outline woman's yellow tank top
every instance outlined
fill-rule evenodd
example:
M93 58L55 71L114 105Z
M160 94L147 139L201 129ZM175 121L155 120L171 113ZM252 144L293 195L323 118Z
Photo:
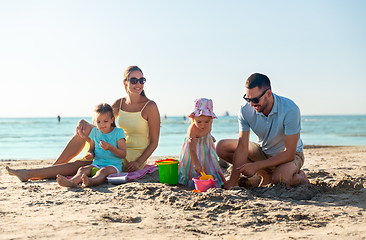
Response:
M123 129L125 133L126 139L126 156L123 160L123 171L127 163L134 161L139 157L140 157L149 144L150 143L149 134L149 130L148 121L143 118L141 114L146 106L150 101L147 102L142 109L138 112L128 112L121 110L122 102L123 101L121 98L121 104L119 110L119 116L118 123L119 127ZM141 169L145 166L145 162L139 169Z

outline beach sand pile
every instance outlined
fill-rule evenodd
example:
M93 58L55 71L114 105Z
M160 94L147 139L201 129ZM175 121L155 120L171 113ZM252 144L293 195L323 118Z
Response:
M71 189L60 187L55 180L30 181L23 183L13 176L8 175L5 169L7 165L13 168L33 168L51 165L52 160L12 161L3 160L0 164L0 239L326 239L366 239L366 147L333 147L307 146L304 151L306 159L303 169L312 184L291 188L283 184L261 187L250 190L238 187L229 190L211 189L204 193L194 193L191 188L179 184L172 186L160 183L158 170L139 180L120 185L104 184L90 188L77 187ZM162 158L154 157L149 159L149 163Z

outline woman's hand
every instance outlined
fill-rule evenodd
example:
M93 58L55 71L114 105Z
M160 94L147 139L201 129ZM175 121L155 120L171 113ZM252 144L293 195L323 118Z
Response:
M135 161L131 161L133 162L129 162L126 166L125 171L128 172L132 172L138 170L138 168L142 165Z
M77 135L81 137L81 138L85 138L86 137L85 134L85 127L87 123L85 120L80 120L78 123L77 128L76 126L76 131Z

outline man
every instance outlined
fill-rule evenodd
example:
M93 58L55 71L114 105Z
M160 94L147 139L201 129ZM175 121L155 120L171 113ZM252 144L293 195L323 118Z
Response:
M243 98L248 102L241 107L239 114L239 139L225 139L220 141L217 145L217 153L220 158L234 165L229 181L223 186L226 190L237 185L241 173L249 178L257 174L262 177L260 184L262 186L272 183L276 183L284 182L289 186L293 187L302 184L308 184L309 182L304 172L300 170L304 163L303 144L300 137L301 123L301 116L300 111L296 104L291 100L281 96L278 96L272 93L270 81L268 77L262 74L254 73L246 80L246 92ZM258 143L254 143L249 141L250 128L258 137Z

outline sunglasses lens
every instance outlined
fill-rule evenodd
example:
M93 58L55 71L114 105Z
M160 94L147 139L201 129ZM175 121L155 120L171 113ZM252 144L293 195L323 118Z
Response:
M138 81L138 79L136 78L130 78L129 80L131 84L136 84Z
M255 104L259 103L259 99L257 98L255 98L251 99L246 97L246 93L243 98L248 102L253 102Z
M140 84L143 84L147 81L145 80L147 79L143 78L138 79L134 77L132 78L129 79L129 80L131 84L137 84L137 82L140 82Z

